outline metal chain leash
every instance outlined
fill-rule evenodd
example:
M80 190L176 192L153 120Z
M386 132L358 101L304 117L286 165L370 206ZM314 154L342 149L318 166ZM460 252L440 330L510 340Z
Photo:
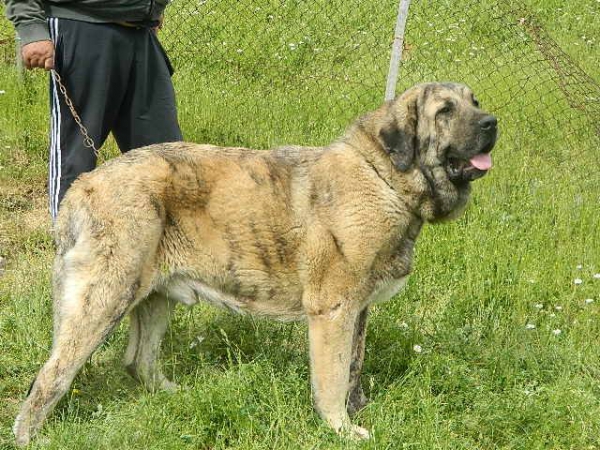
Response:
M82 121L75 108L72 101L68 95L66 88L62 82L60 75L54 70L51 70L51 74L55 82L58 86L60 91L64 98L66 104L70 110L73 117L78 126L83 137L84 146L93 149L95 156L98 157L99 155L99 149L95 145L93 139L89 136L87 128L83 125Z

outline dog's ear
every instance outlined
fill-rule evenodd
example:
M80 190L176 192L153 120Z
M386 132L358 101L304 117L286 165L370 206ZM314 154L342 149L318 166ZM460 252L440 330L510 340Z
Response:
M418 123L417 108L417 94L412 92L408 92L403 95L392 102L389 106L388 112L385 117L385 121L379 132L379 139L384 149L397 169L403 172L408 171L414 162L417 149L417 127Z

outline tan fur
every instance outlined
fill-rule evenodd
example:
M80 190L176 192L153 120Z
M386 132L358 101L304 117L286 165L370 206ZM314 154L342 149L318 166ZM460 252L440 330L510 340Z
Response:
M465 86L450 84L427 84L414 87L395 100L356 121L342 138L325 148L287 147L266 151L181 143L155 145L129 152L77 180L64 199L56 226L57 253L54 274L55 332L51 357L41 369L15 422L14 430L18 444L26 444L64 393L83 363L128 312L131 316L130 339L124 359L129 372L151 389L172 389L176 386L164 377L156 360L174 303L193 304L202 299L241 312L274 317L281 320L307 319L309 327L311 374L316 411L338 432L366 438L368 431L350 423L348 412L357 412L367 401L360 385L368 304L388 299L400 289L411 270L413 247L423 223L446 219L463 210L469 197L469 183L452 183L447 176L445 151L450 144L468 160L469 138L477 147L477 120L486 115L473 105L472 94ZM443 120L436 116L440 103L454 101L455 111Z

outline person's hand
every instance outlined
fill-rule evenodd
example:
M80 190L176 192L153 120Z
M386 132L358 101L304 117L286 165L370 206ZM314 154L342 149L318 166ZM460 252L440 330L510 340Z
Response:
M54 68L54 44L49 40L45 40L43 41L38 41L27 44L22 47L21 52L22 58L25 65L28 69L42 68L48 71Z
M161 14L161 15L158 20L159 20L159 24L155 27L154 26L153 30L156 34L159 30L162 29L164 19L164 15Z

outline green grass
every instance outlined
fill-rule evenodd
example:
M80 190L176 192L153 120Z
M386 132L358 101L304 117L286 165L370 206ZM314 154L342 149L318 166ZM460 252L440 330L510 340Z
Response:
M600 449L600 280L592 277L600 271L600 159L593 105L586 113L569 107L552 66L538 58L529 36L509 20L497 21L487 2L449 1L412 3L400 87L428 79L449 79L469 82L486 108L500 116L501 138L494 152L495 167L489 176L475 183L471 207L459 221L425 229L418 241L414 272L405 291L389 303L376 306L370 319L363 382L372 401L356 420L373 431L373 440L359 444L341 441L318 419L311 406L305 324L284 324L237 316L205 306L178 309L164 345L163 362L166 373L186 388L175 394L148 394L126 375L120 364L128 326L125 322L78 375L69 394L60 403L32 448L69 449L426 449ZM184 2L174 3L163 34L179 69L175 77L182 127L187 140L264 147L282 143L323 144L338 136L353 117L378 105L383 94L393 16L377 19L395 11L394 2L363 2L359 8L344 6L344 2L315 2L328 16L311 15L310 3L263 1L261 11L245 13L251 2L208 2L185 21L172 19ZM27 73L22 82L7 62L0 65L0 137L0 254L8 262L0 281L0 449L12 445L11 424L28 386L49 352L52 324L50 270L53 252L45 194L47 127L46 76ZM598 81L600 2L532 1L528 3L548 32L577 63ZM227 51L211 47L228 40L240 44ZM477 14L471 17L462 10L467 3ZM111 142L104 155L116 154ZM290 51L290 41L301 47Z

